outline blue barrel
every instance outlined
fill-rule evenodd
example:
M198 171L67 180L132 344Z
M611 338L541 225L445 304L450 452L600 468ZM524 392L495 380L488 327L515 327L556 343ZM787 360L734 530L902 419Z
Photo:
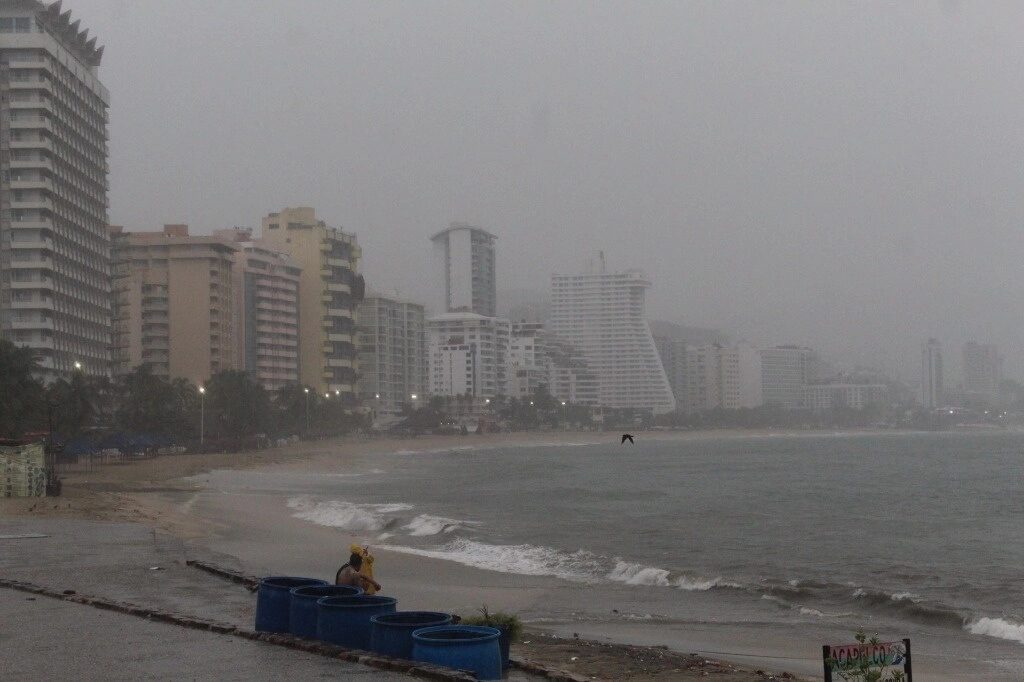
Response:
M284 633L289 632L289 626L291 595L290 590L297 587L316 585L327 585L326 581L311 578L278 576L263 578L259 585L255 618L255 630L260 631Z
M363 590L357 587L344 585L316 585L292 588L291 592L290 613L290 632L296 636L313 639L317 637L318 599L328 596L357 596L362 594Z
M323 597L317 601L318 618L317 623L317 639L354 649L369 650L371 627L370 619L375 616L395 612L397 600L392 597L376 595L361 595L348 597Z
M479 680L497 680L502 678L502 663L498 640L501 633L497 628L482 626L447 625L418 629L413 632L412 660L431 663L450 668L472 671Z
M400 611L393 613L371 617L371 630L370 651L394 658L411 659L413 642L412 635L414 630L434 626L449 625L452 620L451 615L440 612L416 611Z

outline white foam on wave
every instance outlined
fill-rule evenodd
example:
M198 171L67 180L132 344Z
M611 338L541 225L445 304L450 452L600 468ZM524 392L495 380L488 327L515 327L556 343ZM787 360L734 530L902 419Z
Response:
M894 593L889 596L892 601L908 601L916 603L920 601L920 598L913 594L909 592L902 592L898 593Z
M478 525L472 522L425 514L419 514L402 528L408 531L408 535L413 536L430 536L443 533L447 534L465 526L472 525Z
M669 572L663 569L645 566L633 563L619 561L613 569L606 577L611 580L629 585L662 586L669 586Z
M726 581L719 577L711 579L681 577L675 581L674 586L680 589L691 591L705 591L720 587L740 589L744 586L737 583Z
M459 538L438 549L424 549L404 546L386 545L381 548L404 553L453 561L472 567L499 572L533 576L551 576L578 582L596 582L601 568L600 558L584 550L570 553L560 552L551 548L525 544L517 545L492 545Z
M983 617L972 623L971 622L963 628L973 635L984 635L988 637L995 637L999 639L1007 639L1013 642L1019 642L1024 645L1024 625L1013 623L999 619L989 619L989 617Z
M388 515L413 509L412 505L399 503L381 504L358 504L335 500L319 501L307 495L290 498L286 506L296 511L292 516L324 526L341 528L352 531L379 531L384 529L389 522Z
M984 617L966 625L964 629L973 634L982 635L1013 641L1024 644L1024 625L1014 623L998 618Z

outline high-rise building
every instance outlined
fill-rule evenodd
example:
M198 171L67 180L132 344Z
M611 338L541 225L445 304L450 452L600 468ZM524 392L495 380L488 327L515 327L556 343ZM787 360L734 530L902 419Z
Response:
M687 378L686 380L687 343L684 339L665 336L654 335L654 340L665 372L674 397L676 401L676 409L681 410L686 402Z
M801 409L804 405L804 388L821 380L817 375L819 364L817 353L813 349L791 345L784 345L760 350L762 373L763 399L764 404L785 409Z
M888 398L889 390L885 384L863 384L834 383L810 385L804 387L804 408L813 411L821 411L839 408L848 408L860 410L867 407L883 405Z
M523 398L533 395L536 390L549 384L544 324L537 322L513 322L511 326L510 347L508 359L508 396L518 398Z
M575 347L586 359L600 382L600 405L611 408L633 408L649 410L657 414L675 410L675 400L646 320L644 305L645 290L651 286L650 280L640 271L605 272L603 264L599 272L574 275L552 274L552 307L550 325L552 333Z
M254 238L251 229L234 228L215 231L214 235L233 245L237 250L234 256L233 285L235 296L234 314L237 345L237 364L266 389L274 391L299 381L299 285L301 270L287 255L278 252Z
M75 367L93 375L109 375L111 334L110 247L107 231L107 112L110 96L97 76L103 50L56 1L48 6L34 0L1 0L0 5L0 337L35 350L46 380L68 375Z
M119 226L109 226L113 247L113 303L114 311L113 344L115 373L123 374L140 365L147 365L156 376L167 378L184 378L200 385L218 371L238 368L233 271L235 263L235 247L220 238L211 236L189 236L188 225L165 225L162 232L126 232Z
M496 314L496 275L495 244L496 236L480 228L463 223L452 223L449 228L432 236L437 280L434 287L437 298L431 311L434 315L449 312L472 312L492 319Z
M318 219L313 208L297 207L271 213L262 220L262 240L273 250L288 254L301 271L299 290L300 311L299 320L300 382L320 393L336 393L349 402L356 399L358 364L355 342L355 310L365 293L365 283L358 270L361 251L355 236L333 227Z
M424 307L419 304L387 297L371 292L359 305L357 313L357 346L359 357L359 393L365 404L384 414L397 414L412 395L425 395L427 383L427 368Z
M593 407L599 405L599 384L597 376L590 368L586 359L569 343L548 334L545 340L548 370L549 391L557 400L573 404Z
M964 391L968 399L979 402L994 405L998 403L1000 396L1002 376L1002 359L999 354L997 347L991 344L980 344L972 341L965 344L963 348L964 386Z
M736 409L757 407L762 404L763 396L761 356L759 351L751 345L742 342L730 347L714 344L688 347L686 355L686 402L682 410L686 412L698 412L715 409Z
M941 343L932 337L922 346L921 404L927 409L934 409L943 405L943 368Z
M467 312L453 312L431 317L427 322L427 340L429 364L429 394L437 396L453 396L466 395L478 398L493 398L499 395L508 395L507 370L510 328L509 320L482 316Z

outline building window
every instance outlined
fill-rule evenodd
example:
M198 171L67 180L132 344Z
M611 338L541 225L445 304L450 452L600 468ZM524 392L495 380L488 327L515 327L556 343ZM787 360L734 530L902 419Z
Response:
M26 17L18 17L14 19L14 26L15 32L20 33L29 33L31 30L31 22L30 18Z

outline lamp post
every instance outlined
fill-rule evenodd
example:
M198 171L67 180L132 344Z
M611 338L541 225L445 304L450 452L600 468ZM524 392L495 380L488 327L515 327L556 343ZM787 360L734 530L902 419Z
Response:
M305 412L306 430L308 434L310 427L309 405L310 391L308 387L304 387L305 399Z
M204 386L201 386L197 389L200 395L201 403L200 435L200 445L204 445L205 429L205 394L206 390Z
M566 413L567 412L566 407L567 403L563 400L561 402L563 417L563 421L565 430L568 430L567 416Z

